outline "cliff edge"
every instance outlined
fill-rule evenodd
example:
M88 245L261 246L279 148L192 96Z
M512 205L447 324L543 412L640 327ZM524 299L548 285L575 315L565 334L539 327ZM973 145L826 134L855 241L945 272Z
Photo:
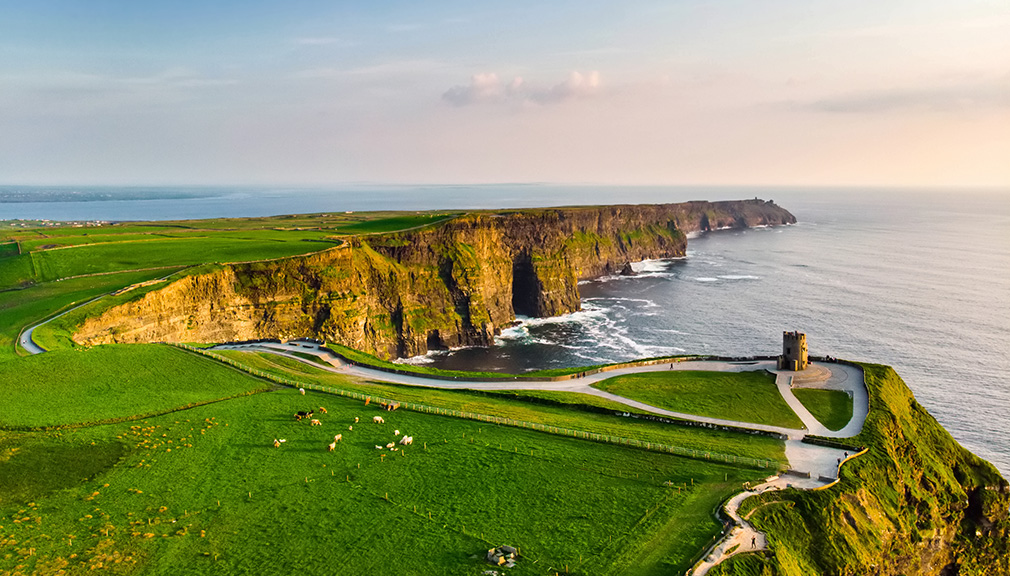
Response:
M840 482L824 490L768 492L747 499L739 512L768 537L769 552L738 555L711 570L709 576L900 576L1007 576L1010 572L1010 486L992 465L963 448L915 399L901 378L888 366L863 364L865 381L870 393L870 409L862 433L844 442L866 447L867 452L841 466Z
M75 342L83 345L164 341L215 342L268 338L313 337L359 349L384 358L410 356L448 347L490 344L501 328L514 321L517 314L538 318L580 310L579 281L619 272L628 262L684 256L688 234L702 231L795 223L795 217L771 201L756 200L538 209L470 213L432 227L397 233L351 237L341 246L310 255L265 262L224 265L206 272L190 274L163 287L128 299L86 319L74 333Z

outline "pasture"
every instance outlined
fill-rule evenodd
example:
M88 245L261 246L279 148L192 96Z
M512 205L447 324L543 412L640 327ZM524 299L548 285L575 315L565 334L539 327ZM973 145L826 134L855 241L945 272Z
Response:
M190 405L267 389L270 384L217 362L169 346L159 345L108 345L85 350L59 350L0 364L0 379L5 390L0 396L0 428L21 428L98 422L160 412Z
M634 374L616 377L594 384L593 387L655 406L677 412L730 420L800 429L803 423L788 406L776 387L774 375L763 371L739 372L678 371L668 371Z
M783 442L766 436L704 428L674 425L616 415L627 411L627 407L620 404L602 404L608 401L593 396L560 392L520 391L479 391L413 387L373 381L362 382L342 374L335 374L301 362L271 354L220 350L221 355L236 360L249 367L279 376L350 391L372 394L403 402L416 402L436 407L508 418L608 435L637 438L643 441L663 443L698 450L785 461Z
M0 432L0 540L3 544L0 571L46 574L64 570L139 574L286 573L318 571L324 561L327 574L479 574L488 567L479 558L490 546L506 543L521 547L523 557L513 574L545 574L550 570L580 574L660 574L683 569L719 527L710 514L722 499L761 473L655 453L426 414L381 411L377 406L317 393L286 389L227 400L137 421L44 432ZM396 429L415 438L414 445L393 452L384 448ZM293 412L315 407L322 426L294 421ZM326 447L337 432L344 436L332 453ZM370 422L373 415L383 415L385 424ZM287 440L275 449L274 438Z
M144 269L187 266L212 262L225 263L272 259L316 252L340 244L339 236L387 232L430 225L452 218L456 214L439 212L410 214L379 212L373 213L303 215L273 217L117 224L94 227L53 227L0 230L0 290L91 274Z

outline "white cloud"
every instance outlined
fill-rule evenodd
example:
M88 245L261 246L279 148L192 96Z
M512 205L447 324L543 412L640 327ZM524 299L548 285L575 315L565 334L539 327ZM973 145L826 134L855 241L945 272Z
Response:
M477 104L490 103L552 104L569 100L590 97L598 94L601 84L599 71L591 71L584 74L574 70L566 80L551 87L538 87L527 82L521 77L516 77L507 84L503 83L496 73L479 73L472 76L469 84L453 86L442 94L442 99L451 105L459 107Z
M583 98L595 95L600 87L600 76L598 70L583 74L577 71L573 71L566 80L545 91L535 92L530 96L532 100L539 103L554 103L572 99Z

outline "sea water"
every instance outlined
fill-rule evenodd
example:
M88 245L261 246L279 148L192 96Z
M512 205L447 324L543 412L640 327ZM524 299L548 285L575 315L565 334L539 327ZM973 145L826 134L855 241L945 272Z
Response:
M93 195L90 201L68 201L59 188L44 202L3 203L14 187L0 187L0 218L24 218L129 220L271 215L279 213L390 209L494 208L586 204L676 202L697 199L771 198L798 216L793 226L714 232L690 239L686 258L636 263L637 276L604 278L581 283L582 310L557 318L523 319L518 326L504 330L494 346L430 354L410 361L454 369L494 369L520 373L533 369L584 365L671 354L777 355L784 329L807 332L811 354L890 364L904 378L919 400L960 442L1010 475L1010 191L725 188L504 186L348 187L336 190L187 189L187 198L167 189L80 189ZM22 188L21 200L32 197Z

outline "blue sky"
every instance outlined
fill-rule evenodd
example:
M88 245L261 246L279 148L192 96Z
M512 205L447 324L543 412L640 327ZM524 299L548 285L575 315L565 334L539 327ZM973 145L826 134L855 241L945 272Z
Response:
M1010 4L1005 1L866 1L382 2L0 1L0 181L7 183L128 184L330 184L359 181L417 183L526 182L637 184L928 185L1010 185Z

